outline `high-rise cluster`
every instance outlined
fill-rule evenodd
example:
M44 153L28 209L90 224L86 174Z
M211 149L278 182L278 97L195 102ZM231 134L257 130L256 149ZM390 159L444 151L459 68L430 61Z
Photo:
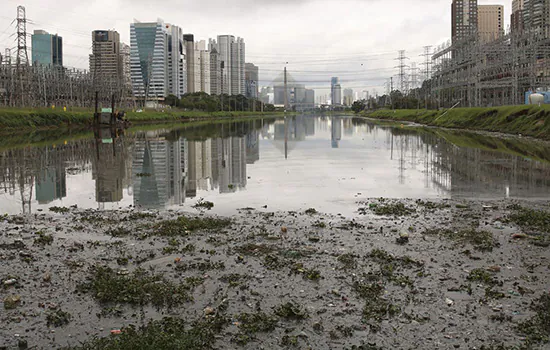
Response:
M477 0L454 0L452 4L452 45L442 45L433 55L433 73L431 77L431 92L434 104L441 106L489 106L525 103L528 95L535 91L546 91L550 85L550 0L512 0L511 31L504 31L504 7L500 5L478 5Z
M89 56L89 72L95 88L109 87L109 91L119 91L123 89L131 93L135 100L154 103L161 102L171 95L179 98L188 93L202 92L210 94L244 95L249 98L258 99L259 68L251 63L247 64L245 60L245 39L229 35L220 35L215 39L195 41L195 35L184 33L181 27L159 20L152 22L135 22L130 24L130 45L121 42L119 31L111 30L93 30L91 52ZM63 67L63 41L61 36L37 29L32 36L32 64L36 66L53 67Z
M452 16L451 20L452 26L452 39L453 43L469 40L477 36L481 42L485 43L496 40L504 35L504 7L501 5L478 5L478 0L454 0L451 5L452 11Z

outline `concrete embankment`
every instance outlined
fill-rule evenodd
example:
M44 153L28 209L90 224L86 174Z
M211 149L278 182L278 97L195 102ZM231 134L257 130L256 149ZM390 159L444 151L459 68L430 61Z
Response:
M364 112L362 116L383 120L389 120L401 122L413 122L431 126L497 132L512 134L520 134L546 140L550 140L550 106L508 106L489 108L457 108L450 110L390 110L386 109L373 112Z

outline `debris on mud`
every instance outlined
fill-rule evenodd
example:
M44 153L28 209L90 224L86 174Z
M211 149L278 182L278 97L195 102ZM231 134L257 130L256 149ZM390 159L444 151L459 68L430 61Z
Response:
M0 222L0 307L0 349L121 349L278 349L285 348L340 349L463 348L492 349L543 349L549 346L550 280L548 205L529 202L431 201L368 199L359 204L356 218L329 215L305 208L293 213L246 210L227 218L200 213L127 210L103 211L68 208L27 216L8 216Z

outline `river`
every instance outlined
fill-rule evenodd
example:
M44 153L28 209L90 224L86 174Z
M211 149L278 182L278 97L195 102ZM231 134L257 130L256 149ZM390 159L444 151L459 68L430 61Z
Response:
M313 208L321 212L351 216L356 214L358 199L365 198L485 199L541 199L550 196L550 144L529 139L399 125L380 124L360 118L310 115L273 119L172 126L142 127L113 133L109 130L62 135L54 132L7 138L0 142L0 213L15 214L45 211L54 206L115 210L132 206L152 210L176 208L190 209L199 201L214 202L213 212L230 216L240 208L267 209L271 211L297 211Z

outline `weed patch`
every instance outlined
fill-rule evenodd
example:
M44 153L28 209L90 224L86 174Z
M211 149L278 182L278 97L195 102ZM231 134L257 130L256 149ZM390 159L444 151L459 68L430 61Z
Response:
M79 286L78 290L84 292L89 293L97 300L102 303L126 303L134 305L142 305L151 304L157 307L173 307L192 300L189 292L192 287L186 284L177 285L164 279L161 275L154 275L140 269L131 274L125 275L120 274L108 267L100 267L91 268L91 274L87 282L83 283Z
M411 215L417 211L412 208L407 207L402 203L396 203L394 204L380 205L373 207L373 211L375 215L382 216L407 216Z
M154 225L152 235L165 237L186 236L195 231L202 230L216 230L226 228L231 224L231 220L227 219L208 218L191 218L182 216L175 220L167 220Z
M449 229L431 229L424 232L424 235L437 236L451 240L461 244L471 244L476 250L481 251L490 252L495 248L497 244L491 232L482 230L481 231L471 228L466 229L455 230Z
M290 320L296 320L298 321L306 319L309 317L307 311L301 306L295 303L291 302L286 303L281 305L275 308L274 313L278 316L285 319Z
M65 350L162 350L175 349L198 350L211 349L216 339L216 335L220 334L227 325L228 321L225 317L219 316L217 317L194 323L191 327L187 327L184 320L173 318L165 318L159 321L151 321L146 325L139 328L132 326L123 328L121 334L103 338L95 338L77 347L69 348Z
M550 342L550 294L545 293L542 297L532 303L531 308L537 314L529 320L518 325L518 331L522 334L527 337L527 344L530 345L538 343L546 343Z
M48 327L52 326L55 327L61 327L66 325L70 323L72 317L70 313L60 310L62 309L58 309L56 310L48 313L46 317Z
M531 232L539 232L550 233L550 213L545 211L525 208L519 206L514 208L516 211L509 216L509 220L522 228Z

